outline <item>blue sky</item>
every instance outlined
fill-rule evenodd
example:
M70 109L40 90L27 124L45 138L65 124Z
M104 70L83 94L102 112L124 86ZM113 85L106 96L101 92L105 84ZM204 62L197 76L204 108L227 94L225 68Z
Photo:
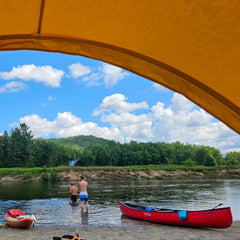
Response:
M185 144L196 144L205 145L217 148L223 153L230 151L240 151L240 136L235 132L181 95L127 71L102 62L82 57L62 54L32 51L8 51L0 53L0 135L5 129L9 132L19 124L25 122L31 129L35 138L65 137L81 135L92 135L121 142L128 142L132 140L140 142L172 142L179 141Z

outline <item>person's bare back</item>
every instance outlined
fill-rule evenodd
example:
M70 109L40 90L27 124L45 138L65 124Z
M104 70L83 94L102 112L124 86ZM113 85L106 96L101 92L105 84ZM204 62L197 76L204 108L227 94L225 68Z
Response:
M78 191L77 187L75 185L71 185L70 190L70 194L73 195L77 195Z
M80 199L81 203L82 211L84 210L84 201L86 204L86 209L87 213L89 209L88 198L87 187L88 183L85 181L83 176L80 176L80 180L78 185L80 186Z
M72 181L70 189L69 194L71 194L72 205L76 205L77 199L78 188L77 188L73 182Z
M79 181L80 191L81 192L87 192L87 182L86 181L82 179L82 180Z

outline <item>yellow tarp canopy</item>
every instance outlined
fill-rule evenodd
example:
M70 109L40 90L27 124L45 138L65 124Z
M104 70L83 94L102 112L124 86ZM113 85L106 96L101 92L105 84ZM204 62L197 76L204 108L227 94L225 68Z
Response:
M65 53L84 56L104 61L123 68L140 75L182 94L236 131L240 133L240 17L240 1L224 0L119 0L0 0L0 50L36 50Z

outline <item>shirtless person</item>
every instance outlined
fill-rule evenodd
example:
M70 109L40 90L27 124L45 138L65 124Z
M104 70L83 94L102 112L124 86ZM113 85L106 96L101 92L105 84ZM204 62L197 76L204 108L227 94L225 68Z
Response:
M77 193L79 192L78 189L72 181L70 189L69 194L71 194L72 205L74 206L77 205Z
M81 207L83 212L84 208L84 200L86 204L86 210L88 213L89 207L88 200L87 185L88 183L85 181L83 176L80 176L80 180L78 185L80 186L80 193Z

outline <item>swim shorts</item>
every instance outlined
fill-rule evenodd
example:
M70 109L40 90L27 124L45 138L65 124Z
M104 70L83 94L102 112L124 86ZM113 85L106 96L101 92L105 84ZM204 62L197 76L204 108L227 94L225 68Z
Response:
M85 192L80 192L80 200L83 201L88 201L88 194Z
M77 195L71 195L71 200L76 202L77 200Z

